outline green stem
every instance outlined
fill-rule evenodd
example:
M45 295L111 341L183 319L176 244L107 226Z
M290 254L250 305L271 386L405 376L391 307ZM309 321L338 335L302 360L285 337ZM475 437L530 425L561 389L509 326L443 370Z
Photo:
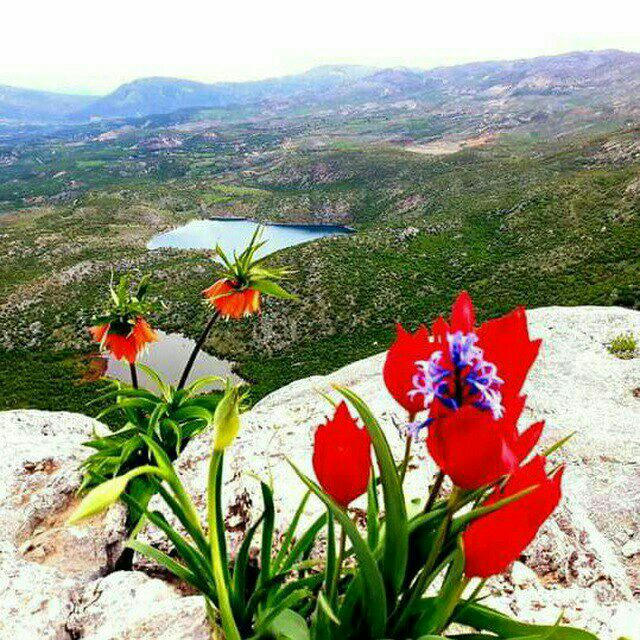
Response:
M197 356L208 336L214 324L218 317L218 313L215 312L207 324L191 353L181 377L177 389L179 390L184 388L192 368Z
M441 471L439 471L436 477L436 479L432 487L423 511L424 514L428 513L431 509L437 498L441 489L445 476L445 474Z
M445 609L439 613L443 620L432 633L439 635L446 629L449 624L449 621L462 595L470 580L468 577L463 577L455 592L454 596L448 601Z
M405 593L396 610L400 612L400 616L394 626L394 632L398 631L406 621L408 614L413 608L413 604L421 597L425 590L441 569L441 566L435 574L432 573L438 558L443 548L453 515L457 508L458 497L458 490L455 486L447 502L447 511L444 519L440 527L436 538L425 563L411 589ZM451 557L447 557L444 562L449 562Z
M129 364L131 377L131 382L132 386L134 389L138 389L139 387L136 367L135 362Z
M219 531L217 519L217 484L218 472L224 452L214 449L210 463L207 492L208 520L212 569L218 600L218 606L226 640L242 640L233 615L220 549L220 536L224 535L224 531Z
M412 442L412 436L408 434L406 442L403 462L400 468L400 481L403 485L408 468L408 464L410 459L410 455ZM408 422L409 424L415 421L415 413L408 413Z
M431 571L442 549L452 521L453 515L457 508L457 504L459 496L459 490L455 485L447 501L447 509L445 517L438 532L438 535L425 564L425 568Z
M334 604L334 600L336 596L345 554L346 538L346 533L344 527L341 526L341 529L339 541L339 548L335 571L332 584L329 593L329 601L332 607Z
M407 473L410 456L412 442L412 438L409 434L406 439L405 449L403 461L400 472L400 483L403 484Z
M184 488L178 477L174 474L167 473L158 467L153 465L144 465L129 472L131 479L138 476L147 474L159 476L170 486L174 493L177 500L183 507L194 527L204 536L204 532L194 505L190 497Z

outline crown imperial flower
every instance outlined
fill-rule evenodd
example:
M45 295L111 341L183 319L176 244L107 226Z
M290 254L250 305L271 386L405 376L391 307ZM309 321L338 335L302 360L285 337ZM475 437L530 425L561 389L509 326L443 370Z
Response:
M97 324L89 328L89 332L94 340L100 344L101 348L111 353L113 357L119 360L125 360L131 364L135 363L141 354L149 344L157 340L157 335L143 315L151 310L151 305L145 301L148 289L148 275L141 280L135 293L129 292L129 280L126 276L121 278L117 288L110 284L111 303L109 309L99 318Z
M256 254L267 242L260 240L262 228L258 226L248 246L238 255L234 254L233 260L229 259L220 246L216 246L215 252L224 265L224 276L202 292L207 302L212 305L219 315L225 319L237 319L260 312L261 293L279 298L292 299L296 297L284 290L277 282L287 276L289 272L285 269L267 269L262 266L263 259L256 259Z

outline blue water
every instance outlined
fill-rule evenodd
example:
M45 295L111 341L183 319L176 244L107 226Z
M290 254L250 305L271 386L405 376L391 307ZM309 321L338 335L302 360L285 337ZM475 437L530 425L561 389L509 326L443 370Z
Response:
M214 249L218 243L228 256L232 256L234 251L239 252L246 247L258 225L254 221L244 220L194 220L181 227L154 236L147 244L148 249L169 248L192 249ZM330 235L339 235L353 232L345 227L328 225L296 225L264 224L262 238L268 242L257 254L264 255L284 248Z
M168 334L162 331L158 331L158 342L151 343L139 361L155 370L168 383L176 385L181 375L182 371L195 344L193 340L176 333ZM214 375L231 378L233 382L239 382L240 378L232 371L233 363L216 357L200 350L186 383L190 383L202 377ZM130 372L128 364L120 362L108 355L100 356L105 362L103 375L110 378L130 383ZM142 387L159 393L156 383L143 371L139 369L138 374L139 382ZM221 388L222 384L211 385L205 389Z

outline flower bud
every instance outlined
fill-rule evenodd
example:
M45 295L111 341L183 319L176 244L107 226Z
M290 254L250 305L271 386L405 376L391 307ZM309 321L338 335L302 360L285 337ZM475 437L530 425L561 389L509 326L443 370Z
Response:
M131 477L130 473L121 476L117 476L90 490L67 521L67 525L73 525L80 521L93 516L105 510L117 501L125 490L127 484Z
M237 385L233 385L230 380L227 380L226 391L216 407L213 419L214 435L213 445L214 449L219 451L227 448L233 441L237 435L240 427L240 405L244 396L240 389L241 384Z

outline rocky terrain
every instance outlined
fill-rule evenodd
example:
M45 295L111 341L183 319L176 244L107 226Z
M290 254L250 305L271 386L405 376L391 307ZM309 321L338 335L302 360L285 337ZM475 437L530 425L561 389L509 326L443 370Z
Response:
M640 639L640 434L640 357L622 360L607 352L608 341L622 332L640 333L640 312L611 307L549 307L528 312L532 336L544 338L543 349L528 382L527 423L540 419L548 421L543 447L576 430L576 434L553 460L566 463L563 504L508 574L487 583L487 603L530 621L553 622L562 612L564 620L591 630L603 640ZM62 524L75 503L79 476L76 466L87 452L81 445L100 424L80 415L34 411L0 412L0 446L11 453L0 461L0 638L36 638L46 640L204 640L209 638L201 601L164 580L162 574L137 558L135 571L117 571L117 560L123 545L123 510L119 505L86 525L68 528ZM303 491L283 459L288 457L310 472L310 446L314 426L324 419L329 407L317 390L328 391L332 383L347 384L370 403L398 456L403 446L396 425L404 418L381 384L383 353L350 365L329 376L302 379L267 396L243 417L244 427L227 462L227 524L232 538L254 518L260 503L250 471L275 481L278 523L285 522ZM200 508L204 505L205 469L209 448L207 435L194 439L178 460L178 469ZM422 496L433 469L423 446L417 446L407 480L410 494ZM320 507L310 502L305 517L311 517ZM162 546L153 530L143 535Z

